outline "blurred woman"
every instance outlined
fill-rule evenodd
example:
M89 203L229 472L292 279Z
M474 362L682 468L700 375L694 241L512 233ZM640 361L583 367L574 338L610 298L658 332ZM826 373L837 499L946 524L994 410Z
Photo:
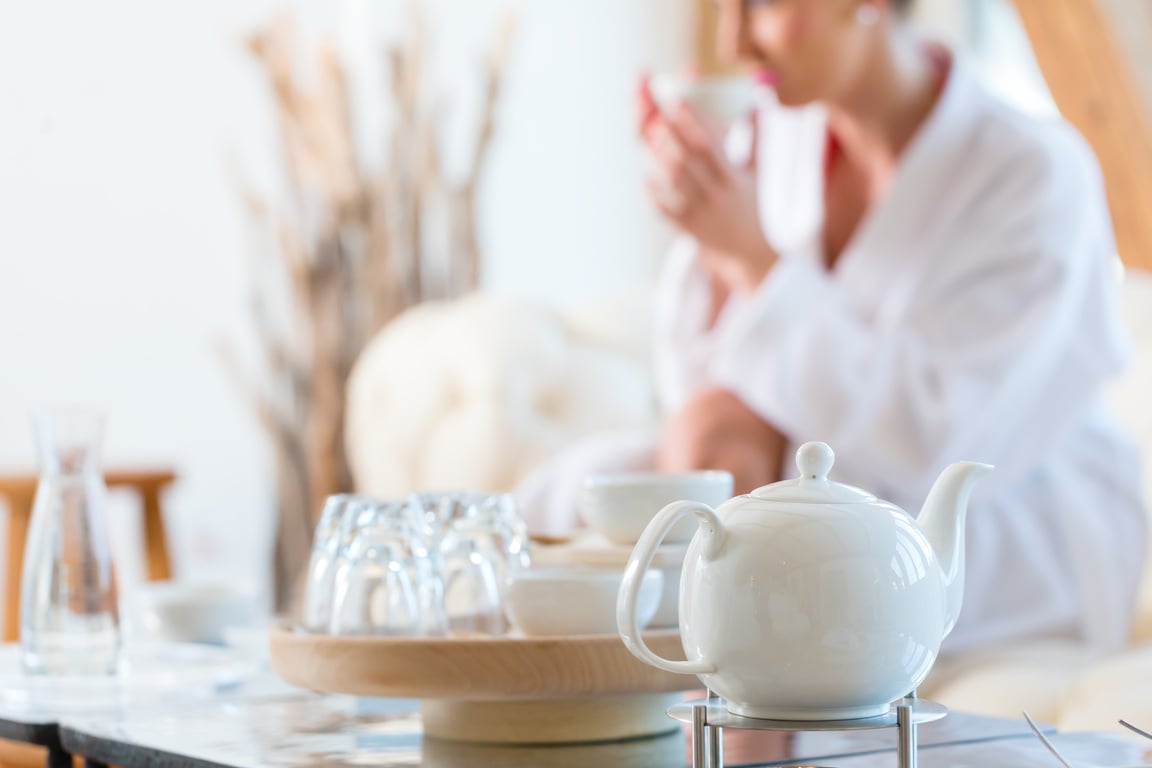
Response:
M944 649L958 651L1037 637L1074 638L1104 650L1125 642L1146 544L1138 453L1105 412L1103 391L1125 362L1125 345L1118 317L1115 251L1102 182L1092 152L1068 124L1026 116L994 98L950 51L920 39L905 19L910 2L898 0L719 0L720 46L725 57L753 67L769 88L741 158L725 154L686 105L662 113L643 84L638 95L641 135L653 159L648 191L660 212L684 234L665 264L658 295L656 357L659 392L670 418L652 453L653 464L667 470L710 467L731 470L739 493L780 478L797 444L817 438L837 450L834 479L866 488L914 513L940 469L958 459L996 464L973 497L969 515L965 610Z

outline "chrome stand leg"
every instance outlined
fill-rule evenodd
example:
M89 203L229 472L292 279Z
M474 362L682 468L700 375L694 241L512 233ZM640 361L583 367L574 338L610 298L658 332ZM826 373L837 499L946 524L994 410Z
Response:
M723 749L723 741L722 728L709 725L706 727L708 738L709 768L724 768Z
M707 706L703 704L698 704L693 707L692 738L692 768L708 768L707 733Z
M913 722L911 705L907 703L901 703L897 707L898 753L898 768L917 768L917 725Z

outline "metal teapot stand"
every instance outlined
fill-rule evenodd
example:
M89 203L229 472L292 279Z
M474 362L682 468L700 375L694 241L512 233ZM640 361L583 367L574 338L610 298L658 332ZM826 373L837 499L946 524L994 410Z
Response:
M808 731L841 731L866 730L895 727L897 731L897 768L917 768L917 725L942 719L947 713L947 709L941 705L917 698L913 695L893 702L888 713L874 717L849 720L794 721L761 719L738 716L729 712L721 698L715 696L681 703L668 710L668 715L678 721L692 724L692 768L723 768L722 732L723 728L795 732Z

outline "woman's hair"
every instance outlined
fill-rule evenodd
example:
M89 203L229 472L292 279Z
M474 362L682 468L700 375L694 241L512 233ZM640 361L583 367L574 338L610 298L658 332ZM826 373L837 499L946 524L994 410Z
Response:
M894 8L901 13L906 13L910 11L916 0L892 0Z

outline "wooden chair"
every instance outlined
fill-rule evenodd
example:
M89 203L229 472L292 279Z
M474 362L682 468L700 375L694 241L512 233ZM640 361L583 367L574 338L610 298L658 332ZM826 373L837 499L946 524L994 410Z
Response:
M14 642L19 636L19 592L24 548L38 477L33 474L0 475L0 494L7 502L9 513L7 544L3 638L4 642ZM165 580L172 576L161 508L161 492L176 479L174 472L167 470L134 470L130 471L110 471L105 474L105 482L109 489L127 489L135 492L141 502L143 518L143 539L146 562L146 578L150 581Z

